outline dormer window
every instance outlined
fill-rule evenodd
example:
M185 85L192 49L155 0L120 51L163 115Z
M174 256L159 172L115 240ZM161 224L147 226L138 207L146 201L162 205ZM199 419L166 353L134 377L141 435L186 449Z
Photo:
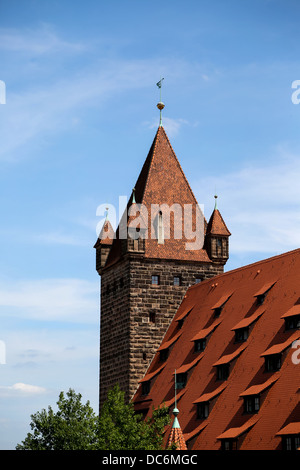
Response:
M165 362L167 359L169 355L169 350L167 347L166 349L162 349L159 353L159 357L161 362Z
M280 370L281 366L281 354L272 354L265 356L265 370L268 372L274 372Z
M209 413L209 402L202 402L197 404L197 418L200 419L205 419L208 417Z
M223 308L223 306L221 306L214 309L214 316L215 318L219 318Z
M195 340L194 343L194 351L196 352L200 352L204 351L204 350L206 346L206 338L201 338L203 339Z
M176 387L177 389L181 389L185 387L187 382L187 373L179 373L178 375L177 373L176 383Z
M222 364L217 366L217 380L227 380L229 376L229 370L230 364L228 363L224 364Z
M294 316L290 316L285 318L285 329L288 330L296 329L300 329L300 315L296 315Z
M146 381L142 383L142 395L148 395L150 392L150 381Z
M246 326L245 328L240 328L236 330L235 331L235 342L243 342L247 340L248 338L249 330Z
M253 395L244 397L244 412L249 414L258 412L260 408L260 397L258 396L251 396Z
M270 282L262 287L254 296L256 297L258 306L259 305L262 305L264 302L267 295L270 290L274 285L277 282Z

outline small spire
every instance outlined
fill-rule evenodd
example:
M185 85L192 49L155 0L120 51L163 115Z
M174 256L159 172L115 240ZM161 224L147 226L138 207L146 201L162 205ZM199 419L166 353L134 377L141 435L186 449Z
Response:
M106 217L105 221L108 221L108 213L109 209L110 208L106 207Z
M177 388L176 372L176 368L175 370L175 397L173 413L174 417L174 420L172 428L180 428L179 422L178 421L177 416L179 413L179 411L177 407L177 396L176 398Z
M133 190L132 203L135 204L136 203L135 196L135 188L133 188L132 192Z
M217 200L218 196L216 195L214 196L215 200L215 206L214 208L216 211L217 207Z
M159 125L161 128L162 124L162 108L163 110L165 106L161 99L161 92L162 84L162 80L164 80L164 78L160 78L162 79L156 84L158 87L160 91L160 100L158 104L157 103L157 107L160 111L160 123Z

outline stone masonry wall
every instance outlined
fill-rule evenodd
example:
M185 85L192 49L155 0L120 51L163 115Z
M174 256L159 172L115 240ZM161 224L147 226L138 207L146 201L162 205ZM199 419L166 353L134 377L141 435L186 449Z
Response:
M168 327L182 300L188 287L196 282L196 278L205 279L214 276L223 272L223 265L205 265L198 263L163 260L152 260L144 258L141 254L128 253L124 258L115 265L103 270L101 277L101 312L100 335L100 408L108 392L118 381L121 389L125 391L125 399L129 402L137 388L138 382L144 375L165 334ZM159 285L152 285L152 275L159 276ZM174 285L174 276L180 277L180 285Z

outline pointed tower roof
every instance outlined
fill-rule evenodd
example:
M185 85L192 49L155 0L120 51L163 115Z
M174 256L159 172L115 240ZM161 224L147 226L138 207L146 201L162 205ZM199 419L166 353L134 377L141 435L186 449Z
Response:
M170 448L174 443L176 446L176 450L187 450L186 442L185 442L181 428L177 418L179 411L176 407L173 411L174 418L173 425L168 439L166 449Z
M94 246L94 248L96 248L100 245L112 245L115 237L115 234L112 226L109 220L108 219L108 213L107 211L106 219L101 230L97 240Z
M217 208L217 196L215 196L215 207L213 212L208 223L206 233L207 235L224 236L230 236L231 234L226 225L222 217L220 212Z
M176 369L175 371L175 408L174 406L173 412L174 418L173 423L168 439L166 447L168 450L174 443L176 446L176 450L187 450L186 442L185 441L179 422L177 417L179 413L179 411L177 407L176 394L177 387L176 378Z
M204 248L189 250L186 249L186 243L192 240L185 237L184 216L184 206L189 205L192 207L193 223L190 230L194 232L196 228L196 208L198 204L167 136L164 127L160 125L157 131L150 149L141 171L135 185L135 191L132 193L128 203L127 210L133 202L144 205L148 212L148 237L145 241L145 257L152 258L188 260L210 262L207 252ZM158 244L156 239L151 235L155 232L154 224L155 216L153 213L153 205L161 205L163 204L170 208L175 204L181 207L182 210L181 239L174 237L174 231L173 214L171 210L170 227L170 237L162 244ZM117 229L116 238L106 264L108 265L118 261L121 252L119 238ZM199 227L203 231L205 231L206 222L203 216L204 226Z

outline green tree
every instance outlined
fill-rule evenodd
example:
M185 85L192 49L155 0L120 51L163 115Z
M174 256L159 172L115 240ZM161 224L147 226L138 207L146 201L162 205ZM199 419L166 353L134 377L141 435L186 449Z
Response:
M50 405L47 412L45 409L32 415L30 426L33 432L28 434L24 441L16 446L16 450L87 450L95 448L96 442L97 418L92 409L88 400L85 405L81 403L82 394L76 394L73 389L69 389L65 397L63 392L60 393L58 403L58 411L55 413Z
M170 423L169 411L167 407L160 407L152 412L152 417L145 421L142 420L142 416L135 413L133 405L124 403L124 394L117 384L108 394L108 397L101 410L99 419L98 440L99 449L106 450L158 450L163 448L163 435L165 426Z
M31 421L30 426L33 433L28 433L24 441L16 446L16 450L152 450L163 449L163 434L165 426L170 423L168 408L163 407L153 410L152 417L146 421L142 419L141 415L137 415L132 404L125 404L124 395L117 384L108 394L108 398L103 405L99 416L96 416L88 401L84 406L81 401L82 396L70 388L66 395L61 391L57 404L59 410L55 413L51 407L31 415Z

